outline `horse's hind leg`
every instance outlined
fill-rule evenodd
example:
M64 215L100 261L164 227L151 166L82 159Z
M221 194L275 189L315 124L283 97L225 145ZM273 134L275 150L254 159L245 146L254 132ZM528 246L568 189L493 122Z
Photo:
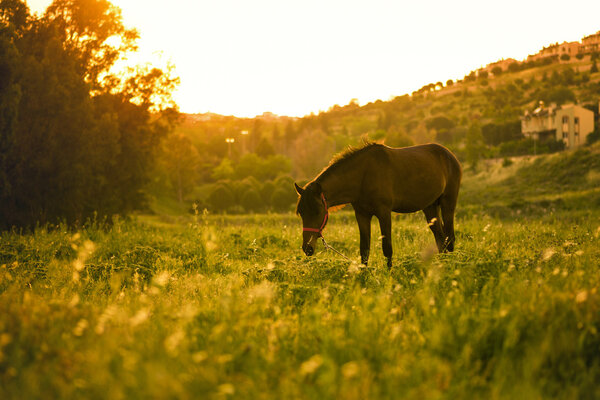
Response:
M444 240L445 236L440 215L440 207L437 201L435 203L423 209L427 222L435 238L436 244L440 253L445 250L444 245Z
M444 230L445 234L444 241L444 250L451 252L454 250L455 241L454 224L454 218L457 200L457 195L448 195L444 194L440 199L440 204Z

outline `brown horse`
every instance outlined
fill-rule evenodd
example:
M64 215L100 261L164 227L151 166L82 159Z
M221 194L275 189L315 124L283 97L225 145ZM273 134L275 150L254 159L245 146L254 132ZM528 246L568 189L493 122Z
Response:
M315 243L322 234L328 219L328 208L349 203L353 206L360 233L360 247L361 263L367 264L369 256L372 216L378 217L382 238L382 247L389 269L392 265L391 212L410 213L422 210L434 235L439 252L453 251L455 242L454 227L454 216L462 173L459 161L447 148L436 144L430 144L401 148L392 148L378 143L367 143L362 148L349 150L334 159L317 177L302 188L295 184L299 198L296 212L303 220L303 250L308 257L314 253Z

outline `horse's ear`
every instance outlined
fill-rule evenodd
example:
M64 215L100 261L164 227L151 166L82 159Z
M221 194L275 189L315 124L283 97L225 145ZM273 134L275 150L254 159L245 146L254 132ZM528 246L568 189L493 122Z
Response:
M304 189L303 189L296 183L294 183L295 188L297 193L299 194L297 195L302 195L304 193Z

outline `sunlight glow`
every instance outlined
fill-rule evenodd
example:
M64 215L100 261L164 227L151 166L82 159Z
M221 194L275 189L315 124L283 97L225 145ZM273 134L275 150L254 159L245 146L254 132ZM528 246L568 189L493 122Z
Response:
M113 0L114 4L122 8L126 25L137 28L141 34L139 55L130 59L132 63L140 60L174 64L182 83L174 96L182 111L190 113L207 112L250 117L269 111L281 115L299 116L328 109L336 104L344 105L356 97L360 104L410 93L426 84L451 79L461 79L472 70L503 58L523 59L551 43L578 40L599 30L600 2L577 0L567 3L555 1L516 1L483 3L470 0L417 2L381 0L367 2L334 0L293 2L276 0L245 1L241 0L201 1ZM50 0L28 0L34 12L43 12Z

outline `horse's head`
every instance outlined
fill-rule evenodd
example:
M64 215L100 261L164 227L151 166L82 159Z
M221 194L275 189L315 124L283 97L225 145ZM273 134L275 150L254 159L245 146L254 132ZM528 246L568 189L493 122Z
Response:
M321 188L320 183L313 182L302 188L296 184L294 185L299 196L297 206L296 213L301 217L303 225L303 241L302 248L307 256L313 256L317 239L322 236L322 232L328 220L328 210L326 201Z

